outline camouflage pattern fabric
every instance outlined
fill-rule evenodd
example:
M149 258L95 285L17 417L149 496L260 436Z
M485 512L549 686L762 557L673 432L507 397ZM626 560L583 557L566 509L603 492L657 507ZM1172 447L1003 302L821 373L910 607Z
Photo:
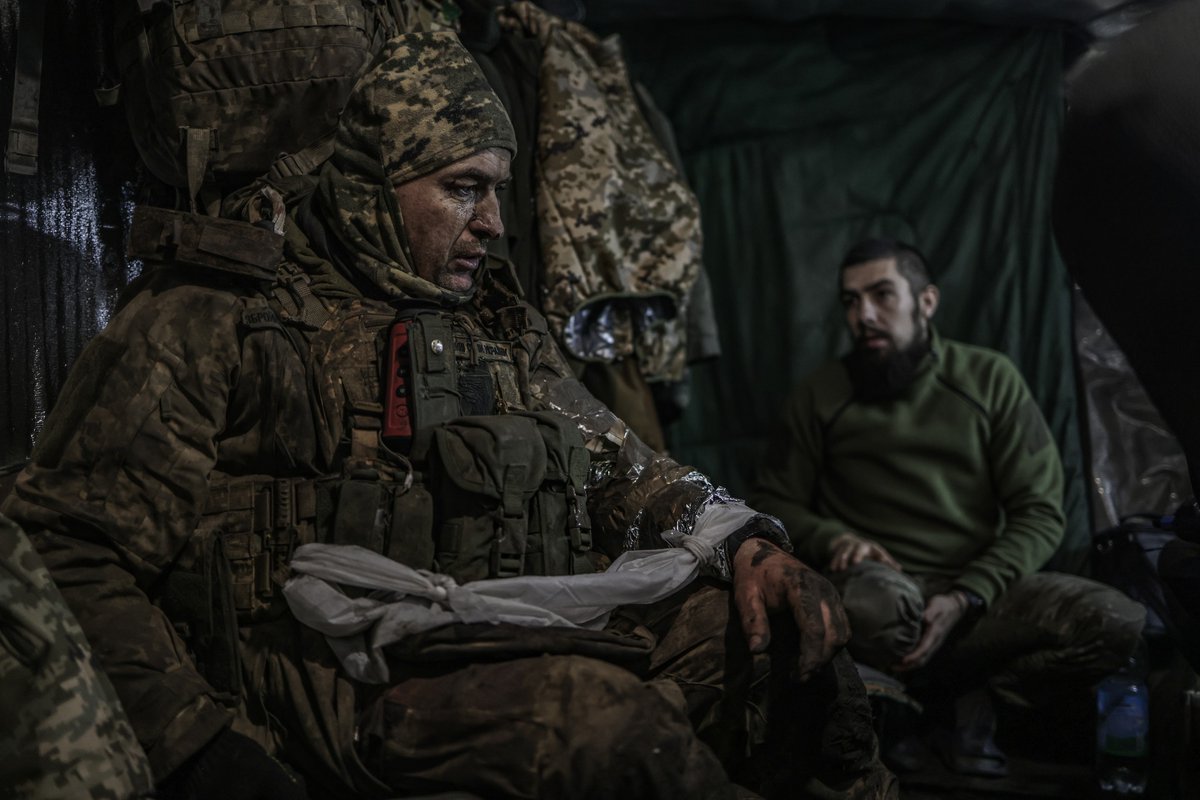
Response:
M338 122L338 115L359 76L388 38L402 32L455 30L458 8L445 0L333 0L317 4L304 0L222 0L218 3L184 0L168 4L171 13L146 13L151 4L117 0L114 40L130 132L145 164L158 179L181 188L196 180L214 180L227 191L266 172L282 153L301 155L286 161L285 175L308 171L318 166ZM202 140L198 163L190 163L186 147L181 148L181 129L194 131Z
M405 33L447 31L458 31L460 11L457 5L449 0L387 0L386 5L397 22L399 32Z
M118 14L113 35L130 133L147 168L162 181L183 188L207 178L229 187L266 172L281 153L294 153L315 146L334 132L340 110L360 73L393 30L392 21L368 0L338 0L320 5L301 0L223 0L218 4L185 0L167 5L166 13L143 13L149 5L128 0L112 3ZM189 147L181 147L181 138L198 137Z
M338 129L334 154L322 172L313 210L350 255L350 266L391 296L426 298L450 305L463 302L471 295L447 291L415 275L409 246L392 186L415 179L491 146L516 153L515 135L509 117L476 64L451 31L406 34L389 41L380 57L362 79L349 100Z
M84 635L23 531L0 515L0 796L9 798L121 800L141 796L152 788L149 765L109 682L95 666Z
M502 24L537 38L542 44L536 162L539 229L546 272L543 308L552 327L574 357L597 361L597 353L580 351L565 334L573 317L592 304L665 295L682 308L702 266L699 206L641 114L616 38L601 40L582 26L548 15L529 2L517 2L501 13ZM618 321L612 332L620 358L637 353L641 370L649 379L681 379L686 362L684 312L637 327L637 313Z
M1016 705L1050 707L1067 689L1086 687L1123 666L1138 644L1146 609L1114 588L1080 576L1049 572L1039 572L1016 579L976 622L957 628L931 668L935 677L929 681L943 697L986 683L999 695ZM919 640L926 597L951 590L953 578L909 575L869 559L830 577L841 594L855 634L847 649L860 662L885 672L907 654Z

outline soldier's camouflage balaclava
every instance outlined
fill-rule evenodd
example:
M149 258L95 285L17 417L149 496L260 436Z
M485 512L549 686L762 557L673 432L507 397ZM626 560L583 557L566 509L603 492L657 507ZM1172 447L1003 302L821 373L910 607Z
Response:
M391 296L424 298L451 304L464 302L472 293L451 292L417 276L393 186L423 176L482 150L498 146L516 155L515 133L505 109L474 61L452 31L407 33L390 40L355 87L339 122L334 153L322 173L313 207L351 258L351 267Z

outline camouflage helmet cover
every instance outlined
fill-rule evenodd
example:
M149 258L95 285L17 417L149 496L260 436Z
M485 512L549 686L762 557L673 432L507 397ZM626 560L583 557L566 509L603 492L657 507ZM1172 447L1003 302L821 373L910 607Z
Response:
M385 174L394 184L409 181L492 146L516 152L515 134L508 115L478 66L451 30L400 35L390 41L355 88L342 115L336 139L335 162L350 154L377 155Z

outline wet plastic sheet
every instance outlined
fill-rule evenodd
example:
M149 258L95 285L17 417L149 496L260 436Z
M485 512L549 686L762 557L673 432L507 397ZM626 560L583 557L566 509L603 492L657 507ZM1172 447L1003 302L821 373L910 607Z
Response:
M1142 387L1121 350L1077 290L1075 298L1075 320L1076 343L1085 402L1090 455L1090 501L1097 529L1116 527L1123 517L1135 514L1162 514L1174 511L1190 494L1187 465L1182 449Z

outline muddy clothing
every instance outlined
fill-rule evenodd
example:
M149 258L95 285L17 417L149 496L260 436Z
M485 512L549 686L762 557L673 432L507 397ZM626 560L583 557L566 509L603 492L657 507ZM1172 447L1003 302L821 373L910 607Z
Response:
M64 798L98 800L126 800L147 795L152 788L151 770L112 688L94 659L83 633L24 533L8 520L0 516L0 732L0 796L8 798Z
M999 353L946 340L934 333L931 350L912 385L896 399L874 403L856 400L842 362L827 364L801 385L788 408L783 436L761 471L754 503L784 520L800 554L818 566L827 565L832 539L847 530L879 543L904 567L901 573L872 560L832 577L841 593L855 634L848 648L860 662L887 671L918 643L926 598L958 588L981 596L987 609L970 633L949 648L965 675L993 675L993 686L1017 686L1030 697L1045 695L1038 689L1062 679L1085 683L1121 666L1134 648L1144 620L1144 610L1116 590L1073 576L1036 572L1052 554L1063 533L1061 464L1044 420L1015 367ZM961 637L976 620L969 620L954 633Z
M405 791L431 791L457 784L484 796L527 797L731 797L726 768L741 764L733 778L770 796L894 797L894 779L874 761L868 709L849 656L842 652L807 685L795 685L787 679L796 657L795 641L783 629L771 655L751 656L732 616L729 594L724 587L700 582L657 604L620 610L609 630L654 643L649 662L635 672L592 658L556 655L471 665L458 669L409 666L407 678L382 694L364 714L362 760L390 784ZM752 745L760 752L748 764L743 756Z
M931 351L914 382L898 399L882 402L856 401L845 368L840 361L827 363L799 387L785 410L784 434L776 439L760 474L753 505L782 519L801 557L821 567L828 562L830 543L848 530L879 543L914 576L948 578L991 603L1016 579L1036 571L1052 554L1063 536L1062 467L1044 419L1014 365L997 352L945 340L934 333Z

